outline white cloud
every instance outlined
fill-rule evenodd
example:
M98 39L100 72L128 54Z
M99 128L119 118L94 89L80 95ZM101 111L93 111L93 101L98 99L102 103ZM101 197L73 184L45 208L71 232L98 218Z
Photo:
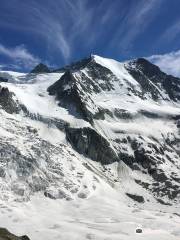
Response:
M20 45L13 48L9 48L1 44L0 45L0 55L2 55L6 57L12 61L11 65L12 64L13 64L21 66L25 68L29 68L33 67L40 62L40 59L31 54L25 47L24 45Z
M176 51L160 55L154 55L147 58L149 60L153 63L158 66L165 72L174 76L180 77L180 50Z

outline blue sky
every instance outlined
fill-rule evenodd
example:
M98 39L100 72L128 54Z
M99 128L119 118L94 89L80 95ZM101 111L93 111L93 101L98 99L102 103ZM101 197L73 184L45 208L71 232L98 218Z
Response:
M10 69L18 71L28 71L39 62L43 62L53 67L58 67L89 55L92 53L111 58L121 61L142 56L147 57L168 72L180 76L180 4L180 0L9 0L0 0L0 69Z

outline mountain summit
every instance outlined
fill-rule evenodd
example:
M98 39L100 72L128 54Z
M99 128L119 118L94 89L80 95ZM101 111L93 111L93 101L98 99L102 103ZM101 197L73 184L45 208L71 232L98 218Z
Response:
M42 63L40 63L36 66L35 67L31 72L32 73L50 73L50 71L48 67L44 64Z

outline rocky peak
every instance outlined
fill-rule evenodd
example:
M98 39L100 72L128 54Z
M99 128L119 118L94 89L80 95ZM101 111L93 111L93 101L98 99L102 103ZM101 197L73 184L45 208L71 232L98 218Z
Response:
M74 62L69 65L67 65L61 68L59 68L53 71L56 72L63 72L69 70L73 71L77 71L82 69L86 67L94 58L94 56L92 55L88 57L78 61Z
M153 64L146 59L142 58L138 58L138 59L131 61L127 64L125 64L125 67L128 71L133 77L140 85L143 93L150 93L153 99L156 100L160 99L177 101L180 100L180 94L179 96L180 86L180 79L167 74L161 71L159 67Z
M30 73L36 73L34 74L43 73L50 73L50 70L49 69L45 64L41 63L36 66L35 67Z
M48 91L50 95L54 95L56 94L58 96L62 95L62 93L66 90L68 90L66 86L68 85L70 88L70 84L71 86L74 81L75 83L75 79L73 75L70 70L67 70L63 75L61 78L48 88Z
M143 73L147 77L156 79L156 81L158 81L162 79L166 75L165 73L161 71L159 67L153 64L146 59L144 58L139 58L134 60L133 60L128 63L126 67L126 68L132 72L133 71L139 71Z
M69 112L77 117L83 118L89 121L91 119L89 111L87 109L87 102L88 94L86 97L85 95L82 88L80 83L70 70L67 70L62 77L47 89L50 95L55 95L56 99L59 101L59 105L68 109ZM85 100L83 96L87 98Z
M100 93L103 91L108 91L113 90L113 81L118 81L117 77L113 74L111 70L103 66L96 62L93 55L88 59L86 59L79 62L79 64L73 65L63 74L61 78L47 89L50 95L55 95L59 103L62 107L66 107L72 115L77 115L90 122L92 122L93 117L103 118L104 111L96 105L92 98L92 95ZM75 71L72 69L76 69Z
M153 72L156 73L160 72L161 71L159 67L155 65L146 59L144 58L139 58L135 60L136 66L140 68L145 71L153 73Z

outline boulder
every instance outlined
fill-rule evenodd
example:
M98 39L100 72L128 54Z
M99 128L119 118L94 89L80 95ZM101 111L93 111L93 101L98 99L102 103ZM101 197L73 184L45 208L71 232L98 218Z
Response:
M142 229L141 228L137 228L136 231L136 233L142 233Z

